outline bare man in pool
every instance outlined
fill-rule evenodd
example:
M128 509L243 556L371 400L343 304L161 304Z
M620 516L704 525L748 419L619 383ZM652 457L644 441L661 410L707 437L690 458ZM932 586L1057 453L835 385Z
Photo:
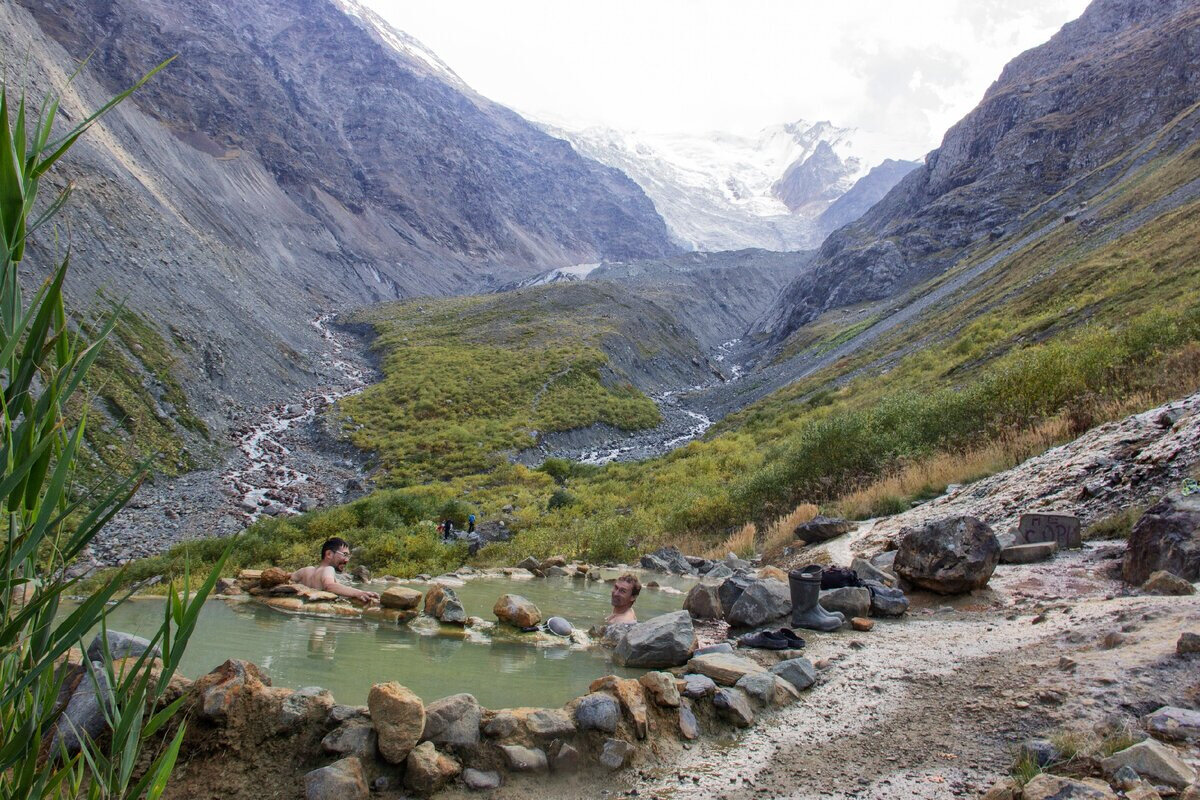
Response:
M291 580L317 590L327 591L337 595L364 602L371 603L379 601L379 596L376 592L365 591L346 586L337 581L336 574L342 572L350 557L350 547L346 541L336 536L324 542L321 547L321 560L318 565L302 568L291 574Z
M637 619L633 606L641 589L641 584L637 577L631 574L625 574L615 580L610 596L613 612L606 620L606 624L636 623Z

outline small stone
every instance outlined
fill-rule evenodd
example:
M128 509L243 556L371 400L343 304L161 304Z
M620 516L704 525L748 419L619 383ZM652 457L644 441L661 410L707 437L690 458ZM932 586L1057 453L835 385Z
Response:
M411 790L423 795L429 795L438 791L461 772L461 765L454 759L438 751L433 743L427 741L420 744L410 751L405 761L404 785Z
M750 673L743 676L736 682L735 687L742 690L759 708L769 706L774 702L776 676L767 672Z
M1058 542L1050 541L1027 544L1012 545L1001 550L1000 555L1000 562L1004 564L1028 564L1044 561L1052 557L1058 550Z
M635 751L634 745L619 739L610 738L605 740L599 758L601 764L611 770L618 770L625 767Z
M754 715L747 697L740 689L730 688L719 688L714 695L713 704L723 718L740 728L748 727L754 723Z
M731 654L718 653L694 657L688 662L689 670L710 677L718 684L732 686L744 675L753 672L762 672L766 671L761 665L747 658Z
M1023 800L1118 800L1116 796L1105 782L1093 779L1072 779L1046 773L1042 773L1037 775L1024 786L1022 796Z
M1128 791L1135 788L1141 784L1142 780L1135 770L1128 765L1124 765L1117 770L1112 776L1111 781L1112 785L1116 788L1124 791Z
M1104 637L1102 643L1103 650L1114 649L1125 643L1127 637L1119 631L1109 631Z
M505 757L508 768L517 772L548 772L548 762L545 752L539 748L528 748L517 745L500 745L500 749Z
M481 709L474 695L463 693L440 699L429 704L425 710L425 724L421 738L440 746L455 748L471 748L478 744L481 715Z
M817 675L814 665L806 658L799 657L779 662L770 668L771 673L784 679L798 690L802 691L810 688L815 682Z
M655 704L661 707L678 707L680 703L680 696L676 685L674 676L665 672L648 672L640 677L639 681L651 695Z
M604 693L592 693L583 697L576 706L574 713L576 722L581 731L594 730L610 733L615 732L620 718L620 709L616 699Z
M847 587L821 591L819 595L820 606L830 613L839 612L848 620L854 617L868 617L871 607L871 595L870 590L864 587Z
M1102 760L1101 767L1106 774L1114 774L1120 767L1128 765L1142 777L1157 783L1165 784L1177 789L1182 789L1197 779L1196 771L1184 762L1172 748L1153 739L1147 739Z
M693 711L690 701L683 699L679 707L679 727L681 736L688 740L694 740L698 738L699 734L698 722Z
M1074 670L1077 666L1077 662L1070 658L1065 656L1060 656L1058 663L1058 667L1060 670L1069 672Z
M1188 581L1166 570L1159 570L1152 573L1146 581L1141 586L1142 591L1149 594L1172 596L1183 596L1195 594L1195 587Z
M1177 642L1176 649L1176 653L1180 655L1200 653L1200 633L1190 632L1183 632Z
M994 784L981 796L980 800L1020 800L1021 796L1021 788L1012 778L1007 778L999 781Z
M1022 743L1018 750L1018 758L1030 761L1040 767L1044 767L1060 758L1060 753L1058 749L1051 741L1044 739L1030 739Z
M854 617L850 619L851 627L856 631L865 632L870 631L873 629L875 622L869 619L862 617Z
M520 628L528 628L536 626L542 619L542 615L538 607L522 596L514 594L504 594L494 603L493 612L500 621Z
M369 720L362 718L353 718L343 723L325 736L321 743L322 749L328 753L346 756L354 756L362 760L373 759L377 746L377 734Z
M304 778L306 800L365 800L370 796L361 762L355 757L347 757L326 766L307 773Z
M578 750L571 745L560 740L556 740L551 744L549 756L551 769L557 773L567 773L577 771L582 762L582 757Z
M1200 740L1200 711L1169 706L1164 706L1142 717L1141 721L1143 728L1156 737L1185 741L1194 740Z
M501 785L501 777L499 773L495 771L483 771L472 768L466 768L462 774L462 778L465 785L472 790L479 791L495 789Z
M380 596L380 603L385 608L404 610L416 609L420 603L423 593L407 587L395 586L387 588Z
M715 693L717 686L715 682L706 675L698 674L688 674L683 677L684 686L681 692L686 698L699 699Z

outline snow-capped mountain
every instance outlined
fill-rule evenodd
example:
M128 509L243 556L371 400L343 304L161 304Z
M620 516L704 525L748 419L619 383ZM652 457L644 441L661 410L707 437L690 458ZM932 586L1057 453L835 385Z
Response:
M628 132L599 127L577 129L547 124L543 126L553 135L569 140L581 154L619 169L637 182L651 199L678 245L704 251L757 247L772 250L792 250L817 246L827 231L816 222L820 214L886 157L879 141L867 135L823 121L814 123L801 120L765 128L753 137L727 133L677 134Z

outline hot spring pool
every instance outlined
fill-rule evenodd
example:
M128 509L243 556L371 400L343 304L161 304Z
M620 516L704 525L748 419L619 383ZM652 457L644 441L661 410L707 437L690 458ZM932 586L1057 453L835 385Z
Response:
M471 692L485 707L556 706L586 692L591 681L606 674L637 676L646 670L624 670L611 663L608 651L597 646L586 650L541 646L450 626L421 624L399 626L354 619L328 619L283 613L255 603L212 599L206 603L183 660L182 673L195 679L229 658L245 659L267 669L275 686L294 688L321 686L332 692L338 703L363 705L372 684L397 680L428 701L461 692ZM472 579L455 589L467 613L495 622L492 608L497 598L506 593L520 594L537 605L545 617L559 614L585 630L609 614L610 584L558 578L519 581L490 576ZM109 629L147 636L161 623L162 601L149 598L131 601L109 612ZM683 595L644 587L635 607L641 620L682 609ZM686 591L692 583L687 579L643 574L640 579ZM402 584L423 591L428 585L414 582ZM391 584L374 584L371 588L379 591Z

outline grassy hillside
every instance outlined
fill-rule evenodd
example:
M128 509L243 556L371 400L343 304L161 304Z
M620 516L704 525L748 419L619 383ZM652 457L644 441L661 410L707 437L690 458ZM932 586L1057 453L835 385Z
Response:
M384 481L411 487L382 494L371 501L420 509L409 523L341 508L255 527L242 563L299 563L318 532L335 529L360 544L375 568L395 572L433 571L459 556L438 546L420 521L456 509L494 519L505 505L516 540L484 549L482 563L556 552L598 560L622 559L668 542L696 550L714 546L748 522L777 518L810 501L861 515L896 511L913 499L1005 467L1107 420L1200 388L1200 201L1164 210L1152 204L1200 176L1200 145L1170 156L1151 161L1091 206L1104 209L1092 223L1063 225L1006 258L952 297L852 355L724 420L706 439L644 463L536 471L508 464L502 453L528 442L528 431L604 420L631 428L654 422L646 399L606 377L601 345L614 331L602 297L585 310L549 316L518 296L403 304L371 311L368 317L381 333L387 380L339 410L356 444L377 448ZM827 349L863 327L879 310L867 308L827 315L798 333L792 349ZM178 553L138 569L153 574L178 562Z

